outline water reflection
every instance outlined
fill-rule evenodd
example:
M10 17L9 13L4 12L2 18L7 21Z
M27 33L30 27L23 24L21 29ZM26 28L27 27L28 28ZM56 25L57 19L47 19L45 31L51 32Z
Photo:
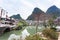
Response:
M30 35L26 29L23 30L21 35L11 34L9 38L7 39L10 40L23 40L27 37L25 36L29 36Z

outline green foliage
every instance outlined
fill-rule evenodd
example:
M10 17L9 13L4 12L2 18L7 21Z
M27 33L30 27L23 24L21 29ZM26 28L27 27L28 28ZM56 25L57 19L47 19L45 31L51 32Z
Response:
M17 26L27 26L29 24L24 20L22 20L18 22Z
M51 29L47 29L49 28L46 29L42 31L44 32L42 32L45 37L48 37L46 38L53 40L51 39L56 40L58 39L58 33L55 31Z
M51 27L53 27L54 24L53 19L51 19L48 21L48 25Z
M22 19L20 15L21 14L16 14L18 15L13 15L9 18L19 19L20 21Z
M29 24L24 20L22 20L19 22L23 24L23 26L27 26Z
M14 30L18 30L22 29L23 26L21 25L24 25L20 22L18 22L17 27L13 28Z
M18 26L13 29L19 30L23 28L23 27L28 25L27 22L23 21L25 20L20 20L17 25Z
M46 29L47 25L45 21L44 20L43 25Z
M53 15L53 19L56 19L58 17L55 15Z
M42 38L41 38L39 34L34 34L36 35L31 35L26 37L25 40L47 40Z
M18 22L17 26L22 26L23 24L24 23Z
M50 19L48 22L48 26L52 29L56 31L56 26L58 25L54 24L54 20L53 22L54 19Z

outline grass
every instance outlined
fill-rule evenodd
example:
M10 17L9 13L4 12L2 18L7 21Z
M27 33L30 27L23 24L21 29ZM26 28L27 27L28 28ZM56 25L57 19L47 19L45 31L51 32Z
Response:
M21 30L13 30L9 32L5 33L1 36L0 35L0 40L8 40L9 36L12 34L20 35L23 29L24 31L25 27Z

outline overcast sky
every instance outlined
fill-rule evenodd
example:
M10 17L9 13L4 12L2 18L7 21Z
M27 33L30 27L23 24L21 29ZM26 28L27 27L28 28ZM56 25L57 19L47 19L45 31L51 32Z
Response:
M53 5L56 5L59 9L60 7L60 0L0 0L0 7L7 11L9 16L16 14L20 14L23 19L26 19L32 12L35 7L37 7L44 11L45 13L49 7Z

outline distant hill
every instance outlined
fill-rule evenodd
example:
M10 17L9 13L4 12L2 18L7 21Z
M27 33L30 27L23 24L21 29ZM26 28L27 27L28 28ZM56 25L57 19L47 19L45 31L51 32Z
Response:
M11 18L18 19L20 19L18 20L22 19L20 15L21 14L16 14L18 15L12 15Z
M32 13L27 19L28 20L34 20L35 15L39 14L44 13L43 11L36 7L36 9L35 7Z
M48 9L46 12L46 13L54 16L58 16L56 17L60 16L60 9L58 8L54 5L49 8Z
M35 7L32 13L33 14L39 14L44 13L42 10L36 7L36 9Z
M49 18L46 16L49 16L40 9L36 7L36 9L35 7L32 13L27 19L28 20L35 20L36 17L39 17L39 20L45 20Z

